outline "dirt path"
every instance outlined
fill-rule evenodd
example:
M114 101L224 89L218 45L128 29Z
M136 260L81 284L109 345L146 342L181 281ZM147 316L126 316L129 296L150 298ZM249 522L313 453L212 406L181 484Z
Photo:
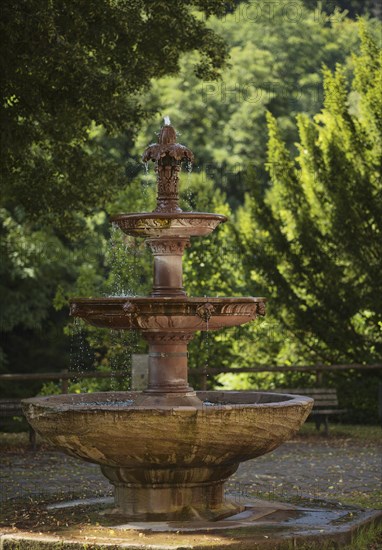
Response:
M354 442L347 440L327 440L303 442L302 438L286 443L271 453L242 464L234 478L243 488L244 493L253 492L269 493L276 498L288 498L296 496L312 498L323 498L347 501L351 499L354 504L367 505L375 506L372 501L377 502L382 509L382 445L376 443Z

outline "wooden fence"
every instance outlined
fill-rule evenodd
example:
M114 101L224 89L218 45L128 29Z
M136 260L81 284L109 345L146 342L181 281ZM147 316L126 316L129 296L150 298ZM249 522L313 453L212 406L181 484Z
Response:
M200 379L199 389L205 390L207 386L208 376L214 376L224 373L238 374L243 373L260 373L264 372L269 373L292 372L311 372L316 374L318 384L321 383L322 374L326 372L357 371L382 371L382 364L363 365L361 364L339 364L337 365L317 365L295 366L281 366L259 365L248 368L237 368L233 369L225 368L218 369L208 368L200 368L192 369L192 373L199 375ZM29 381L60 381L61 393L67 393L68 389L69 380L74 379L83 379L122 378L126 377L127 373L118 371L112 372L90 371L77 372L65 370L64 371L52 373L16 373L0 374L0 382Z
M259 365L249 368L228 369L228 368L217 369L209 368L202 368L192 369L192 373L199 375L199 380L198 389L205 391L207 388L208 376L214 376L223 373L230 373L234 374L247 373L269 373L292 372L310 372L315 373L317 387L323 384L322 378L324 373L330 372L359 371L382 371L382 364L363 365L361 364L339 364L337 365L316 365L294 366L281 366ZM22 382L35 381L45 382L48 381L59 381L62 394L68 393L69 381L75 379L91 379L124 378L128 374L119 371L111 372L90 371L84 372L76 372L65 370L64 371L52 373L17 373L0 374L0 382L13 382L18 381ZM379 382L377 390L378 392L378 409L379 417L382 421L382 382Z

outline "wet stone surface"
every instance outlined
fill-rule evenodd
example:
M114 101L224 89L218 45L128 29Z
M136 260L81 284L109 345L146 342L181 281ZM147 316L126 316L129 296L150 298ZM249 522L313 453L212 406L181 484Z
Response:
M133 400L126 400L122 401L111 401L113 402L107 401L86 401L78 403L78 406L82 408L85 406L101 406L117 408L122 408L131 406L135 403L134 402ZM75 403L74 406L76 405Z

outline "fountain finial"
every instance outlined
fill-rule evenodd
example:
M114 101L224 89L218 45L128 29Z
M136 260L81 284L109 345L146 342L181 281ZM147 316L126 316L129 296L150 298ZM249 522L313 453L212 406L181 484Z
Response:
M166 116L158 138L158 143L150 145L145 151L142 158L144 162L151 160L156 163L157 183L158 187L157 204L155 212L183 212L179 205L179 173L181 169L181 163L185 160L189 162L193 161L193 153L186 147L176 142L176 133L175 129L170 122L170 118Z
M158 140L159 144L163 145L176 144L176 132L175 128L171 125L170 120L171 119L167 116L165 117L164 118L164 125L161 129Z

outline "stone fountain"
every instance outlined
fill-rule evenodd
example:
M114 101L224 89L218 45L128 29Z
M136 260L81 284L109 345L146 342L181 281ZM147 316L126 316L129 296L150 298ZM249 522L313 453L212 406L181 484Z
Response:
M205 237L226 220L225 216L211 213L183 212L179 205L179 175L183 161L191 162L194 156L188 148L176 142L176 132L167 120L160 133L158 143L149 146L143 154L143 161L154 161L158 185L157 206L153 212L120 214L112 219L126 235L144 237L154 256L154 280L151 295L147 297L80 298L71 300L71 315L82 319L95 326L123 330L137 329L147 341L149 350L149 376L147 389L142 392L107 392L88 394L62 395L25 400L23 405L28 421L39 434L66 453L100 465L102 472L115 487L115 505L109 512L129 519L141 521L193 519L217 520L239 512L242 506L224 499L224 483L237 469L240 463L272 451L296 432L309 414L313 401L307 397L256 392L195 391L188 384L187 347L195 332L220 329L250 322L265 314L265 299L253 297L226 298L188 297L183 287L182 276L182 256L192 237Z

